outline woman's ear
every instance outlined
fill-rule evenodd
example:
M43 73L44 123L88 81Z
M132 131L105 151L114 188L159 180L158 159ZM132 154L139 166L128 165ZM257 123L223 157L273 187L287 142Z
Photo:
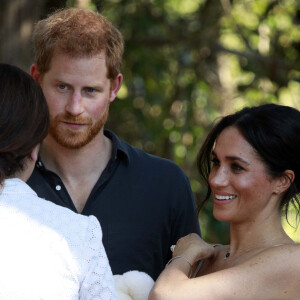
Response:
M290 170L286 170L283 175L279 178L278 182L276 185L276 193L279 194L286 191L291 185L293 183L295 176L294 171Z
M26 182L28 180L32 173L36 162L38 158L38 156L40 144L37 144L32 150L29 155L27 155L25 163L25 167L23 171L19 173L17 177L21 179Z
M40 148L40 144L39 144L35 146L31 152L29 156L32 161L36 162L38 158L39 148Z

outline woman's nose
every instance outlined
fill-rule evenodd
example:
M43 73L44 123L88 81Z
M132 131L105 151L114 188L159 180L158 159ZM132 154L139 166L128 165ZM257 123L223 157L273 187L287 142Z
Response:
M228 171L224 168L219 167L218 170L211 172L211 173L209 177L210 185L213 185L217 187L220 186L224 186L228 185L228 181L229 177Z

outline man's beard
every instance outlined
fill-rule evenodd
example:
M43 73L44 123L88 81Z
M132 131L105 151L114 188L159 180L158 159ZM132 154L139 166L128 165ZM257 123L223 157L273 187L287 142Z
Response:
M87 117L74 117L68 113L64 114L60 114L54 117L55 118L50 117L50 122L49 135L52 136L55 141L62 146L71 149L77 149L81 148L91 142L104 126L106 122L108 116L109 110L109 102L102 116L94 123L91 118ZM60 123L63 122L74 123L80 124L84 124L87 128L80 130L74 130L66 128Z

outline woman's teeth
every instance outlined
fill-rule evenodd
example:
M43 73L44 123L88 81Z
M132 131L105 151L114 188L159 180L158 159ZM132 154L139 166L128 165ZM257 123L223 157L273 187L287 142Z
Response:
M233 199L237 197L236 195L228 196L219 195L215 195L215 198L218 200L229 200Z

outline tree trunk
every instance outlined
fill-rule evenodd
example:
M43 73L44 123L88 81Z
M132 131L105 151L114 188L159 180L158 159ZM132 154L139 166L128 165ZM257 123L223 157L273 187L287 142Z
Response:
M48 1L50 0L0 0L0 61L4 63L9 63L17 66L21 68L25 71L29 71L30 66L34 61L33 45L31 39L32 32L34 24L41 18L45 16L50 12L65 5L66 0Z

